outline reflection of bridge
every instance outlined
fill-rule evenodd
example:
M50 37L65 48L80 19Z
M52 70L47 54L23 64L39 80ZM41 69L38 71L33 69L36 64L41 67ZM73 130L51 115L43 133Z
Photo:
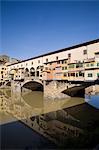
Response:
M66 107L60 109L54 110L54 109L49 112L44 112L44 107L51 107L52 109L51 103L53 102L49 101L44 101L42 106L38 111L38 115L37 113L37 109L34 109L25 102L21 96L21 94L15 93L16 94L11 93L11 97L9 99L4 97L3 98L4 95L2 94L3 106L2 104L3 111L5 111L13 115L14 117L22 122L28 126L32 129L50 140L51 140L60 146L62 146L66 144L67 139L79 138L80 139L82 135L83 135L87 128L90 129L90 126L93 127L93 122L95 126L95 121L99 120L99 111L96 109L87 104L82 101L79 100L77 104L73 98L74 105L71 105L67 107L66 101L65 99L64 104ZM57 103L52 106L56 106L56 104L59 102L55 101L53 101ZM67 103L72 103L69 101L67 101ZM60 102L62 102L61 99ZM50 106L49 103L49 102L50 102ZM46 102L46 106L45 104Z
M54 134L60 134L61 137L64 129L64 134L67 136L69 136L69 134L70 130L72 133L70 136L76 137L77 136L79 136L80 132L81 134L83 130L78 127L68 124L65 123L59 120L59 118L57 118L57 115L63 115L65 118L79 122L73 117L64 111L60 112L52 112L55 111L60 110L61 107L62 110L60 103L59 103L60 108L56 107L58 108L55 108L57 104L53 104L54 108L52 108L52 103L50 100L49 106L47 101L43 101L43 105L39 108L34 108L27 104L24 100L20 93L11 93L11 97L7 98L5 97L9 97L7 95L6 90L2 90L2 105L3 111L4 111L10 114L28 126L32 129L44 136L50 140L51 140L58 144L59 144L62 142L58 143L58 139L59 140ZM62 105L66 103L66 99L63 103L62 101ZM78 104L83 103L82 99L81 102L77 102L80 103ZM52 109L48 110L47 107L49 108L50 107ZM49 125L52 124L52 126ZM72 105L68 106L69 107ZM58 103L57 101L56 103ZM48 128L48 132L47 130ZM75 106L75 103L74 104ZM65 136L64 137L65 139Z

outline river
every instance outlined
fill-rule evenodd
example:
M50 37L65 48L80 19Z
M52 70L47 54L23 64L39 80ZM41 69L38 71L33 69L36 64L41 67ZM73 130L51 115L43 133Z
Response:
M28 93L23 94L17 93L13 93L8 89L4 89L0 91L0 125L1 145L1 149L5 150L8 149L39 149L43 148L47 149L47 148L51 149L66 148L97 148L99 145L99 95L86 95L85 98L75 97L65 99L57 100L45 100L43 97L43 93L39 91L35 91Z

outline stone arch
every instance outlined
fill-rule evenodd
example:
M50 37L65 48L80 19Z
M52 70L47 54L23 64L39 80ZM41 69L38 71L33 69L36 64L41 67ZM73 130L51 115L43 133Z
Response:
M36 69L36 77L42 77L41 75L41 71L42 72L44 67L42 66L38 66Z
M30 69L30 76L34 76L35 78L35 69L36 68L32 67Z
M41 81L34 81L30 80L32 81L27 81L21 86L21 90L23 88L29 89L33 91L43 91L43 85Z
M27 68L25 68L25 77L29 77L29 69Z

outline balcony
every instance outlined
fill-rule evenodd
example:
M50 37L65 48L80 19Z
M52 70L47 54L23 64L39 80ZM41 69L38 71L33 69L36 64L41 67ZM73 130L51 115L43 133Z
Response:
M97 62L92 62L90 63L86 63L85 65L85 69L90 69L99 68L99 63Z

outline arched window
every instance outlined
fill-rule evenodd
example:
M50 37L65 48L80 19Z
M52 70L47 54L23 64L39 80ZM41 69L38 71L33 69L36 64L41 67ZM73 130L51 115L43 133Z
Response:
M43 71L43 66L38 66L36 70L36 77L39 77L40 76L42 71Z
M35 69L32 67L30 70L30 74L31 76L35 76Z
M27 67L25 70L25 77L29 77L29 69Z

